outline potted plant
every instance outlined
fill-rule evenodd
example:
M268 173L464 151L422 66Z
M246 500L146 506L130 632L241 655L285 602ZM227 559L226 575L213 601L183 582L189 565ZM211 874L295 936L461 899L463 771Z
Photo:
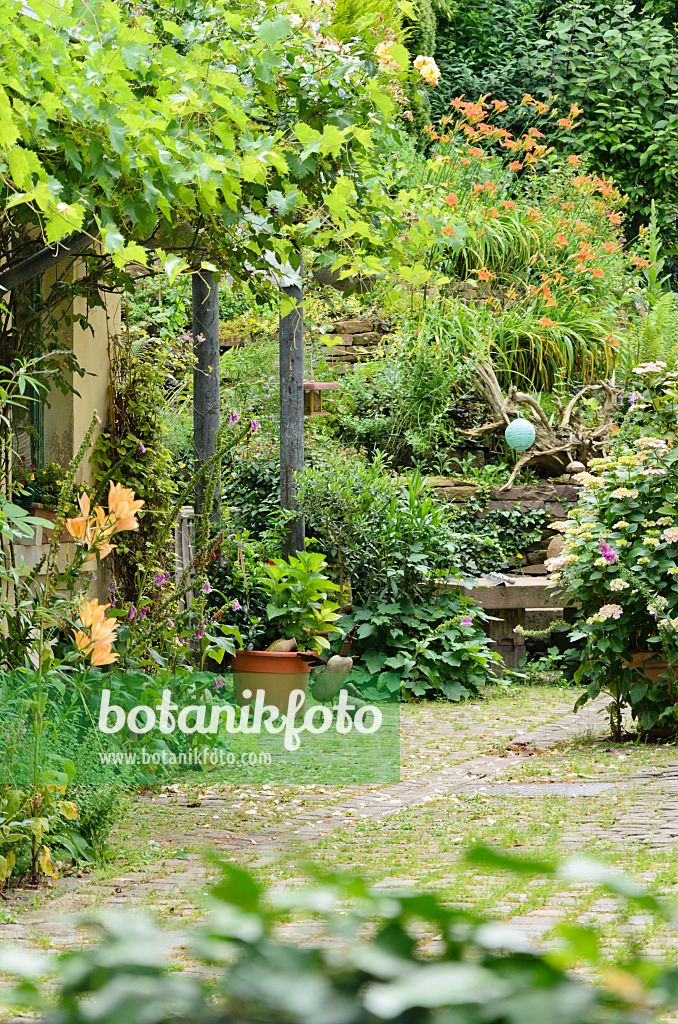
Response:
M678 491L678 447L674 437L648 436L644 431L662 425L651 402L648 408L639 401L644 419L635 414L608 457L590 462L592 473L579 475L584 489L578 508L570 512L568 522L556 524L567 536L561 556L549 562L560 591L572 603L579 604L579 619L570 639L584 642L575 678L588 684L579 704L605 690L612 696L611 721L614 738L621 737L623 708L628 707L644 733L657 728L678 732L678 511L675 498ZM678 373L661 380L663 400L678 401Z
M283 708L287 708L290 692L300 689L307 693L309 673L320 651L329 647L328 633L338 631L335 623L339 605L328 596L340 588L326 574L325 557L319 553L301 552L287 559L274 559L264 566L252 589L265 599L265 621L256 639L274 634L277 638L264 649L252 645L252 649L237 651L232 660L235 694L239 704L248 703L259 690L264 690L267 703ZM245 689L252 694L251 698L243 696Z
M35 467L28 464L25 456L21 456L19 462L13 467L13 484L12 503L24 509L29 509L35 500L35 489L32 480Z

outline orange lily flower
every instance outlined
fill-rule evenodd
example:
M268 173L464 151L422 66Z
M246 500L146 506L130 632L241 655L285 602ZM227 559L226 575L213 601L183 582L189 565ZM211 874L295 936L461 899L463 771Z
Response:
M109 499L108 497L109 514L113 519L113 528L111 532L115 533L139 528L136 514L144 504L144 500L136 499L133 489L124 488L121 484L115 484L110 480Z

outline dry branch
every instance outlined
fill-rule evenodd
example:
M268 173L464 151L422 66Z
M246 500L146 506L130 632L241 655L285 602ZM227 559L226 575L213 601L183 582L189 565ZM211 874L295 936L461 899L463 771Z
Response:
M520 415L532 422L535 430L535 441L533 447L521 456L502 490L510 488L521 469L527 465L532 465L554 475L561 475L571 461L581 461L585 466L590 458L602 453L609 438L617 407L617 390L609 380L583 387L564 408L557 398L555 402L560 420L552 425L537 400L511 386L505 396L490 364L482 364L478 369L477 388L490 408L490 416L484 425L460 432L465 436L476 439L503 430L510 421ZM591 394L604 394L604 400L598 414L598 423L594 426L585 422L578 406L582 399ZM528 410L520 410L518 406L526 406Z

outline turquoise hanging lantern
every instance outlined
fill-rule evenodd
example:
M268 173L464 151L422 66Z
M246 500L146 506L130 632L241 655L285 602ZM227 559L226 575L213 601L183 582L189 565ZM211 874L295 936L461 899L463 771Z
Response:
M507 425L505 432L505 441L511 448L517 451L525 451L533 445L536 435L535 428L531 422L523 418L517 418Z

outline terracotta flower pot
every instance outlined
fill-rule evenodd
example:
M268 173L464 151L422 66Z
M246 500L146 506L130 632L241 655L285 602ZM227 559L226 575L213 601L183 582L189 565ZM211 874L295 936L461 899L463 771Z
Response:
M240 705L254 702L257 690L263 690L265 694L265 702L278 708L283 712L287 710L290 694L295 690L302 690L306 696L311 666L298 653L262 651L238 651L231 659L234 678L234 689L236 700ZM251 697L244 697L244 690L250 691Z
M42 503L34 502L29 509L31 515L55 523L57 515L56 510L48 510ZM53 534L53 530L43 527L42 530L42 544L46 545L51 543ZM60 543L66 543L72 540L67 531L63 527L60 539Z
M658 681L661 676L669 673L669 680L673 682L678 678L678 666L672 666L670 670L668 663L663 657L659 657L656 653L647 651L648 652L638 652L631 655L631 659L628 663L632 668L642 670L647 678L652 682Z

